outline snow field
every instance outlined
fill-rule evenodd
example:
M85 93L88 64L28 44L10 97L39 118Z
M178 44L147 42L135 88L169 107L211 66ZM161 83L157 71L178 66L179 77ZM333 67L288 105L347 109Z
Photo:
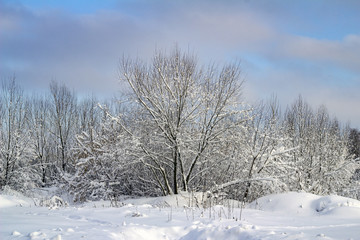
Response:
M241 209L237 207L237 202L224 201L225 205L218 205L207 208L196 207L196 201L192 201L188 195L173 196L154 198L124 199L118 203L120 207L110 207L111 203L107 201L90 202L80 205L65 207L35 207L32 199L19 196L0 195L0 239L161 239L180 239L184 240L201 239L243 239L247 240L260 239L349 239L360 239L360 202L356 200L337 196L319 196L311 194L290 192L262 197L247 206L241 213L243 219L239 220Z

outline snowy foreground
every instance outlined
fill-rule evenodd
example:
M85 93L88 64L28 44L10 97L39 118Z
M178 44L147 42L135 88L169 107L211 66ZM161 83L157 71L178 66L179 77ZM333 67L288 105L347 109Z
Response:
M291 193L266 196L246 206L242 211L240 220L240 209L236 201L225 201L223 205L212 206L208 208L196 207L196 200L187 196L129 199L116 203L118 207L111 207L109 201L87 203L80 206L54 207L35 207L35 202L38 206L39 201L16 194L8 195L3 192L0 196L0 239L157 239L215 239L344 239L360 239L360 202L356 200L335 196L322 197L306 193Z

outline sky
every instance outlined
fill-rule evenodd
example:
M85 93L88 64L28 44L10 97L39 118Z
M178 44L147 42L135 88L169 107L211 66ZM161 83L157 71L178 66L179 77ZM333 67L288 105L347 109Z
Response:
M349 122L352 127L360 127L360 0L303 0L299 1L277 0L185 0L181 1L167 0L0 0L0 76L2 80L15 76L18 83L27 91L47 91L51 80L62 82L79 94L93 94L110 98L122 91L118 78L118 68L119 60L123 55L136 57L148 60L153 54L155 49L170 50L176 45L185 50L189 50L197 55L200 63L216 62L222 64L240 60L245 83L243 92L245 100L252 103L276 95L283 107L289 105L300 95L315 108L325 104L331 114L344 123Z

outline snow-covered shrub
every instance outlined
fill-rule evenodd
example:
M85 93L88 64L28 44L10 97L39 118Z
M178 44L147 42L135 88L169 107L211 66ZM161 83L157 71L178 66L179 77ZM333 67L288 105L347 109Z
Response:
M81 134L77 135L77 144L73 149L73 153L76 159L76 171L74 175L68 175L66 178L70 192L74 195L74 201L83 201L90 200L109 199L120 194L131 195L136 194L136 180L134 180L136 175L136 163L133 163L130 156L126 153L128 145L126 134L118 123L109 117L103 120L100 128L96 130L92 129L89 133L85 132Z
M34 199L34 201L37 206L46 207L55 208L60 207L64 207L68 206L68 203L60 197L58 196L53 196L50 198L43 199L37 200L39 199Z

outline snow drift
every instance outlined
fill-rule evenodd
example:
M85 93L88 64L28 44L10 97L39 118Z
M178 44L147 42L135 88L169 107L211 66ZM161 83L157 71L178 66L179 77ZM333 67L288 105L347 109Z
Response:
M261 210L263 211L278 212L287 215L313 216L320 215L330 215L336 217L360 217L360 201L335 195L325 196L318 196L313 194L302 192L299 193L295 192L288 192L290 193L277 194L265 196L260 198L248 205L248 208Z
M117 208L109 201L88 202L83 205L35 207L36 201L18 194L8 192L0 194L0 239L163 239L180 239L184 240L201 239L243 239L247 240L262 239L360 239L360 202L353 199L336 196L321 196L300 192L293 192L271 195L260 198L250 204L243 209L237 207L232 202L228 201L229 205L219 205L206 208L198 204L195 198L201 198L202 194L185 194L156 198L123 199L117 203ZM57 201L62 198L48 196L49 200Z

